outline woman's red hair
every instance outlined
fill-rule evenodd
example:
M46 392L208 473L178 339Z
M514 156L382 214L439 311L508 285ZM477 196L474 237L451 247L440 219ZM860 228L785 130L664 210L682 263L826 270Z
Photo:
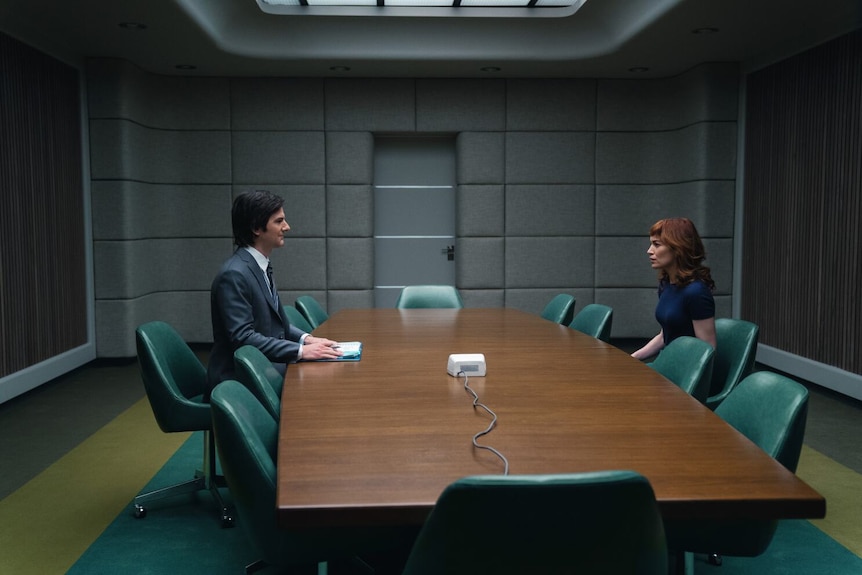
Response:
M712 291L716 286L710 274L710 268L703 265L706 255L702 240L693 223L687 218L668 218L657 221L650 229L650 237L658 237L661 243L669 248L674 256L676 267L676 285L685 286L695 280L702 280ZM669 281L668 273L662 269L659 279Z

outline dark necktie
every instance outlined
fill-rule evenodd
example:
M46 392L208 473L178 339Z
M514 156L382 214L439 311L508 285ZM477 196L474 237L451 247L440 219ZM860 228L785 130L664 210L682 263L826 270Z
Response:
M278 297L277 290L274 284L273 276L272 271L272 267L270 263L268 263L266 271L267 278L268 280L272 298L276 305L278 304Z

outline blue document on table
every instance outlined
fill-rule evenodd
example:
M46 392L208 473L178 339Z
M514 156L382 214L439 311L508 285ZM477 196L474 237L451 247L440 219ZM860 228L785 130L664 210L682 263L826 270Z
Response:
M358 361L361 359L362 349L362 343L357 341L352 341L348 342L339 342L336 347L341 351L343 355L337 358L327 359L323 361Z

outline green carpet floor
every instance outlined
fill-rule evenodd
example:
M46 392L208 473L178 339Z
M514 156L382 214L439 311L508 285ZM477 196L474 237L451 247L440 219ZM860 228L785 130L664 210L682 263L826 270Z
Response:
M143 519L133 518L131 503L105 530L68 571L69 575L113 575L119 573L152 574L241 574L245 565L256 559L240 527L222 530L211 497L205 492L190 496L181 496L149 506L149 515ZM772 574L845 575L862 574L862 559L806 520L782 522L770 547L765 554L756 558L725 558L722 567L711 566L701 557L695 557L694 575L768 575ZM145 489L150 489L178 482L187 478L200 460L201 438L194 434L167 462ZM279 573L277 569L271 568L260 573L264 575Z

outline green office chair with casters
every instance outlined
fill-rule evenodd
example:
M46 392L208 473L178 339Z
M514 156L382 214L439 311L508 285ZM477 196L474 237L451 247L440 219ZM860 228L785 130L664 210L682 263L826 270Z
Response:
M550 321L563 325L567 325L572 321L576 299L575 297L568 294L558 294L547 303L540 316Z
M318 564L339 558L349 559L364 553L384 553L396 545L405 545L401 529L379 527L291 529L278 528L276 509L276 464L278 437L278 425L248 388L235 380L227 380L217 385L211 396L213 432L224 474L236 507L239 524L260 559L246 566L246 573L251 574L270 565L282 567Z
M281 400L281 394L283 386L283 377L275 368L270 360L256 347L250 345L246 345L241 347L234 352L234 362L237 379L246 386L267 410L277 423L280 418Z
M308 321L296 307L287 305L282 305L283 309L291 325L293 325L305 332L310 333L314 329Z
M808 390L802 385L784 376L771 372L754 372L742 380L716 409L715 413L790 471L795 473L802 448L808 409ZM777 520L751 520L717 521L669 521L665 524L668 535L668 547L676 554L687 552L712 554L710 561L720 565L720 555L752 557L763 553L771 541L778 524Z
M706 401L711 379L714 349L711 345L700 339L688 336L681 336L670 342L659 354L652 363L647 364L681 388L687 393L702 403Z
M233 520L217 488L225 486L223 477L216 474L215 448L210 436L212 425L210 405L203 400L207 385L206 370L198 358L176 331L167 322L155 321L138 326L136 333L136 345L141 374L147 396L156 420L161 430L166 433L196 431L203 431L204 443L203 469L196 472L192 480L139 495L134 499L134 514L138 519L147 515L146 503L179 494L208 490L217 503L223 527L233 527Z
M328 314L314 297L309 295L304 295L299 297L295 301L295 306L313 329L317 328L329 318Z
M710 389L706 403L710 409L715 410L739 382L753 371L758 341L759 327L754 323L738 319L718 318L715 322L716 338L717 344L714 360Z
M420 532L403 571L403 575L499 575L537 573L667 574L667 552L662 522L651 486L643 476L631 471L606 471L563 475L478 476L463 478L449 485L442 493Z
M417 285L404 287L396 303L396 309L435 308L442 308L459 309L464 307L460 295L454 286L444 285Z
M605 342L609 342L613 316L613 309L605 305L592 303L583 307L568 325L571 328L591 336Z

